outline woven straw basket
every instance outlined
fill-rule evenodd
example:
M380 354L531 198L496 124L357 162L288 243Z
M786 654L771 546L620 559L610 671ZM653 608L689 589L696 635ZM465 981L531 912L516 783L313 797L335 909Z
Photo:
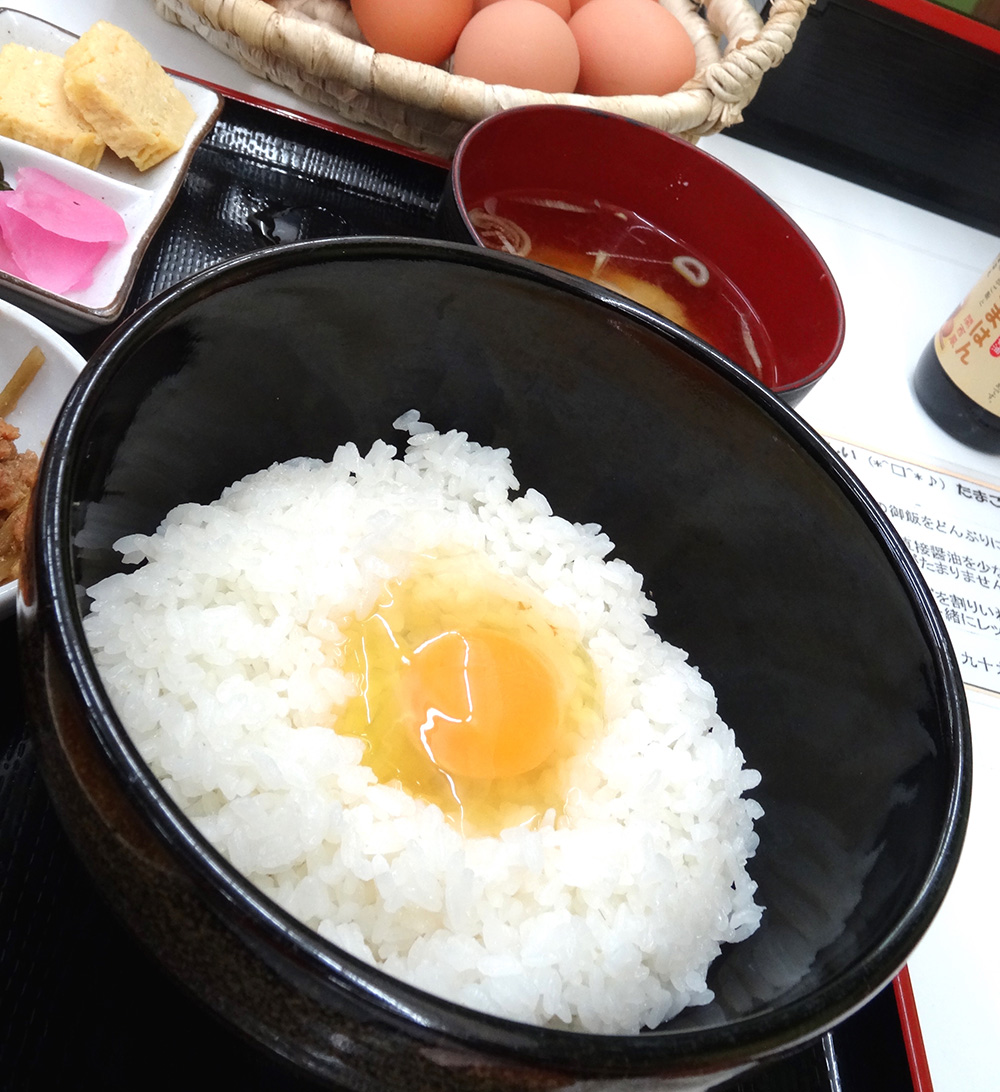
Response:
M668 95L604 97L534 92L451 75L448 70L373 51L362 39L347 0L153 0L160 16L192 30L254 74L333 110L344 119L428 153L449 158L466 130L484 117L510 107L547 101L593 107L627 116L693 141L739 122L766 71L779 63L791 48L799 26L813 0L773 0L765 22L747 0L660 0L685 26L695 45L698 72L682 89Z

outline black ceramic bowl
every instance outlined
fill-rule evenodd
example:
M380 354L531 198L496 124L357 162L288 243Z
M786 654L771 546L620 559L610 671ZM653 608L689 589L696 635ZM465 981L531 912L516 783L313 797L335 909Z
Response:
M627 1089L643 1074L664 1077L663 1087L709 1087L813 1038L867 1000L901 967L941 902L956 865L970 798L970 741L962 687L949 641L923 582L877 506L826 445L781 401L709 348L617 297L531 263L469 246L382 239L300 244L228 263L167 293L130 320L98 351L71 394L45 452L19 613L27 690L47 782L68 832L109 899L171 971L222 1016L300 1068L348 1089ZM108 703L81 633L88 585L119 567L110 544L128 532L151 532L172 505L212 499L242 475L295 455L330 457L339 444L392 437L392 419L412 406L442 430L458 426L478 442L510 448L520 481L543 491L562 516L604 525L621 555L645 575L663 637L686 648L712 685L750 765L762 771L760 848L751 865L766 912L759 932L720 955L709 977L717 999L641 1036L597 1036L539 1029L476 1014L399 984L314 936L253 889L195 833L144 766Z

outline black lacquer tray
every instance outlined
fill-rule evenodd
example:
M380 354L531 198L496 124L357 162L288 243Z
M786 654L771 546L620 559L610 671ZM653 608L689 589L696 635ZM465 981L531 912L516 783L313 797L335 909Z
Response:
M155 1087L187 1092L220 1086L247 1092L296 1092L314 1087L221 1024L159 969L135 937L113 917L67 843L39 775L21 701L16 624L12 618L0 623L0 915L0 1090L98 1087L103 1092ZM445 165L239 99L227 98L219 121L196 153L177 199L145 257L126 314L172 284L219 261L280 242L332 235L436 235L435 216L446 178ZM890 985L863 1009L821 1040L731 1088L734 1092L916 1092L908 1050L896 992ZM98 331L73 339L86 356L108 331Z

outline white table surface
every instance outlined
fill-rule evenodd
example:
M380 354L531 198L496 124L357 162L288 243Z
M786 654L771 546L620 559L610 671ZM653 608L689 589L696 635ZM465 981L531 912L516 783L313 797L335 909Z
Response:
M928 338L1000 251L1000 237L976 230L724 136L705 137L700 146L746 176L781 206L808 234L828 264L844 298L847 324L845 347L832 370L797 409L822 434L969 477L1000 490L1000 457L978 453L950 438L923 414L907 386L912 366ZM969 690L975 765L972 816L958 872L941 910L908 963L935 1092L994 1092L998 1085L993 1052L1000 1023L1000 949L985 940L980 920L994 893L992 832L1000 828L1000 702L995 695ZM253 76L188 30L164 22L149 0L21 0L10 5L78 33L102 17L130 31L167 67L297 111L336 121L334 114Z

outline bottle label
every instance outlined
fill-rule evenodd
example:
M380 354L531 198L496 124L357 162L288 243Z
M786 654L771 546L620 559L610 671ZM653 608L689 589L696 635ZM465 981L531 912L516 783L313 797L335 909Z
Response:
M935 350L942 367L951 380L970 398L983 408L1000 417L1000 254L962 303L942 326L935 336Z

